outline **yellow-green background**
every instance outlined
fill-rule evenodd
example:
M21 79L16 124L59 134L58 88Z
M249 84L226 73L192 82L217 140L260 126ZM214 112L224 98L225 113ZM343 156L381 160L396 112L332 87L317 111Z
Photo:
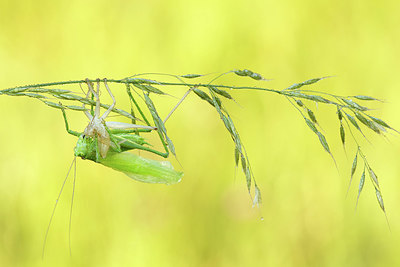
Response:
M208 105L191 96L168 124L185 176L181 183L173 186L151 185L135 182L124 175L88 161L78 160L78 174L71 235L73 258L68 255L68 225L71 183L67 184L50 231L45 259L41 260L43 239L53 205L72 158L76 139L65 132L61 113L32 99L0 96L0 266L399 266L400 222L399 172L399 135L388 135L387 139L367 134L373 145L364 142L364 150L380 180L391 229L391 233L377 203L369 179L366 183L356 214L354 210L358 180L345 198L350 166L355 151L354 142L349 142L347 159L341 147L338 135L338 123L334 109L319 106L317 113L338 163L339 174L311 131L284 98L266 93L239 92L234 94L240 105L229 105L247 149L263 198L262 209L252 208L242 175L234 176L232 143L217 115ZM343 95L368 94L387 100L372 113L382 117L399 129L400 4L398 0L330 1L294 0L272 1L213 1L14 1L0 0L0 89L26 84L98 77L121 78L140 72L159 72L179 74L221 72L236 68L250 68L274 80L262 84L267 87L280 88L309 78L332 75L336 77L320 82L318 89ZM71 118L75 128L83 128L87 120L79 114ZM254 85L250 79L231 77L223 82ZM160 105L164 117L172 103L161 101Z

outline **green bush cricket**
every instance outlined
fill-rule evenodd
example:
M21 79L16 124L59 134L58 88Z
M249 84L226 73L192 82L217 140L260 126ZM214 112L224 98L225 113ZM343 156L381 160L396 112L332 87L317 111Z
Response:
M155 126L141 125L118 122L106 122L105 120L115 105L116 101L109 88L105 78L104 85L114 102L104 114L100 117L100 104L99 93L100 81L97 82L97 93L93 90L92 85L88 82L89 89L87 95L92 94L96 97L96 105L93 117L88 111L84 111L90 121L83 133L77 132L69 129L68 123L64 108L62 110L67 132L79 138L74 151L75 156L93 161L114 169L123 172L132 178L142 182L153 183L173 184L180 181L184 173L175 171L170 164L163 163L155 160L145 159L125 151L136 149L147 151L166 158L169 156L168 147L164 153L148 147L144 138L137 134L138 130L158 130Z
M169 154L168 146L162 138L162 134L159 135L164 146L165 152L157 151L145 145L149 145L142 136L138 135L139 132L146 132L154 130L158 130L156 126L142 125L118 122L106 122L105 120L115 106L116 101L107 83L107 79L103 79L104 85L114 103L100 116L100 81L98 78L97 83L97 89L95 92L92 84L89 80L85 80L88 86L86 97L87 99L91 94L96 100L95 108L92 115L86 108L84 103L82 106L85 114L89 120L89 123L83 132L79 132L70 130L64 106L60 103L66 129L69 134L79 137L74 150L74 159L63 184L55 204L45 236L43 248L43 255L44 257L45 246L50 226L61 194L67 178L73 165L75 166L74 172L73 193L71 204L69 229L71 226L71 218L76 175L76 157L87 159L119 171L140 182L164 184L170 185L180 182L184 172L175 171L170 162L148 159L127 151L136 149L150 152L162 157L167 158ZM189 90L168 115L166 119L162 122L155 117L156 123L164 128L164 124L174 111L182 102L191 90ZM132 101L135 101L130 93L128 94ZM156 116L156 111L153 116Z

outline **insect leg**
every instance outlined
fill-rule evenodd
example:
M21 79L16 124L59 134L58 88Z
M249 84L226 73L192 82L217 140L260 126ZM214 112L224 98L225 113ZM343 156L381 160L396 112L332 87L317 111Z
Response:
M86 78L86 82L87 84L89 89L87 94L86 97L87 98L89 97L90 93L96 98L96 104L95 109L94 116L99 116L100 110L100 102L99 95L100 81L98 78L97 83L97 94L94 90L91 83L88 78ZM90 118L87 113L86 115L87 115L90 120L92 116L90 114Z
M109 94L113 101L113 103L114 104L110 105L109 109L105 112L104 113L101 118L104 120L109 114L115 106L116 102L116 101L111 91L108 86L106 77L104 80L104 82L105 86Z
M92 93L93 89L91 89L91 84L88 78L86 78L86 82L88 86L88 88L89 88L87 93L86 94L86 99L90 99L89 98L90 93ZM86 107L84 103L82 106L85 110L84 112L86 116L87 116L90 121L91 121L93 117L91 113L90 112L86 110ZM92 107L93 109L93 106Z
M118 130L135 129L140 129L153 130L157 130L157 128L153 126L143 125L133 124L121 122L116 122L108 121L110 122L105 122L106 126L114 130Z
M136 128L120 129L114 129L110 128L110 132L114 134L123 133L129 134L130 133L135 133L137 134L141 132L147 132L147 133L152 131L153 130L157 130L157 128L151 129L140 129Z
M157 150L144 146L144 144L149 144L145 142L143 143L137 143L134 137L136 137L134 135L130 135L128 134L124 136L120 134L113 134L110 129L106 128L109 132L111 141L117 146L112 148L116 150L116 152L121 152L130 150L135 149L137 149L150 152L163 157L166 158L169 156L169 151L167 147L166 146L165 142L162 141L165 148L165 152L161 152Z
M170 150L175 156L175 151L172 142L167 135L167 131L163 122L159 116L155 106L151 99L150 99L149 95L144 93L144 99L156 126L157 126L157 133L164 148L165 152L165 157L168 157Z
M150 124L148 120L141 109L136 101L133 96L131 92L131 88L129 84L125 85L127 86L127 93L131 101L132 101L139 112L143 119L146 123L147 125L151 125Z
M184 100L188 95L194 88L195 87L193 87L189 89L183 96L176 105L169 113L166 117L163 122L165 124L166 122L173 113Z
M69 129L68 120L67 121L66 113L64 108L60 109L62 110L64 120L66 129L69 134L79 137L82 134L80 133Z
M125 151L135 149L137 149L150 152L163 157L166 158L169 156L169 152L166 148L166 152L162 152L145 146L133 142L129 142L129 144L127 147L125 143L121 143L121 148L125 148L123 150ZM124 140L123 142L125 142Z
M111 142L113 142L115 146L115 148L117 152L121 152L120 143L115 136L116 134L125 133L137 133L139 129L142 130L146 131L157 130L157 128L152 126L131 124L119 122L105 122L106 129L110 137Z
M95 145L96 155L96 162L100 162L99 161L101 157L100 154L99 142L97 136L94 138Z
M97 86L96 93L94 94L96 99L95 116L99 117L100 115L100 99L99 95L100 83L100 79L97 79Z
M118 152L122 152L119 142L114 138L114 134L111 131L107 126L106 124L105 128L108 133L110 137L110 140L113 144L114 142L115 147L114 149Z

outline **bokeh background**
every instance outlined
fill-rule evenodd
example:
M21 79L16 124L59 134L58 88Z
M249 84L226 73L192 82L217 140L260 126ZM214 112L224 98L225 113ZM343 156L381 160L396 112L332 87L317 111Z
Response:
M72 183L67 183L49 233L45 258L41 259L44 235L55 200L72 159L76 138L66 134L60 112L32 99L0 95L0 266L400 266L398 254L400 226L399 136L390 134L385 138L367 133L372 144L362 142L366 154L380 180L391 232L377 203L371 183L367 181L356 213L354 209L358 180L345 198L351 164L355 151L354 142L349 142L346 156L340 144L338 123L334 109L321 106L315 110L338 163L338 172L329 156L292 106L282 97L266 93L242 91L233 93L239 104L228 104L249 155L263 198L262 208L252 208L243 175L235 173L232 142L214 110L193 96L185 102L168 124L170 136L175 142L180 164L171 159L176 168L184 169L185 175L181 183L173 186L143 184L92 162L78 160L71 236L73 257L68 256L68 225ZM396 0L332 1L291 0L275 1L181 1L121 1L14 1L0 0L0 89L27 84L98 77L121 78L137 73L156 72L177 74L222 72L236 68L252 69L273 80L261 82L262 86L281 89L293 83L316 77L331 75L336 76L321 82L314 88L342 95L366 94L385 99L385 103L373 105L373 114L383 118L396 128L400 128L399 108L400 2ZM87 121L83 115L71 114L71 123L75 129L83 129ZM166 97L157 101L164 117L176 100ZM250 79L230 76L221 81L226 83L256 85ZM171 93L183 94L182 89L171 88Z

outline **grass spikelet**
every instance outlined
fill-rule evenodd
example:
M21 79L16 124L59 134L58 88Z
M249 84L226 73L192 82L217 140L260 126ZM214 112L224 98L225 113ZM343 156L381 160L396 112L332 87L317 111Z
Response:
M358 157L358 150L353 161L352 167L351 170L351 176L352 178L355 172L357 167Z
M166 128L162 120L158 114L154 105L148 94L149 93L144 93L144 98L149 110L151 115L152 115L153 119L159 133L160 137L164 140L165 140L171 153L175 156L176 156L175 148L173 144L171 139L168 137Z
M372 121L367 119L358 112L355 112L355 115L357 119L369 128L378 134L382 133L381 132L380 128Z
M304 105L302 101L300 100L295 100L296 104L301 107L305 106Z
M46 93L54 95L59 94L66 94L73 93L69 90L61 89L56 89L42 88L38 87L40 88L26 88L29 89L29 92Z
M387 123L380 119L369 115L367 115L370 119L379 125L380 125L388 129L390 129L398 133L399 133L399 132L387 124Z
M195 88L194 87L193 92L203 100L207 101L209 103L213 106L214 106L212 102L212 100L210 96L208 94L201 90L197 88Z
M284 94L288 96L293 97L301 98L314 101L323 103L330 104L335 103L321 96L317 95L312 95L306 94L296 91L291 91L289 92L285 92Z
M253 193L255 193L253 201L253 207L256 206L258 207L262 202L262 199L260 190L257 185L256 183L254 187L255 188L255 192Z
M370 168L368 168L371 180L372 180L375 187L379 189L379 184L378 179L374 171Z
M234 152L235 160L235 164L237 168L239 161L240 157L240 153L238 148L237 147L236 145L235 148Z
M324 135L320 132L317 133L317 134L321 144L326 151L330 154L332 155L328 144Z
M246 76L251 78L255 80L264 80L264 78L259 74L247 69L242 69L244 70L234 70L233 72L237 75L242 76Z
M340 99L344 102L350 107L357 110L361 111L365 111L369 110L369 109L365 107L360 105L352 100L344 98L342 98Z
M343 114L339 108L338 106L337 108L337 113L339 121L341 122L343 118Z
M75 100L79 101L83 98L82 97L76 96L77 95L65 94L52 94L57 98L67 100Z
M340 133L341 141L344 148L345 146L345 132L342 122L340 125Z
M141 90L146 92L158 94L162 95L166 94L164 92L153 86L146 84L132 84L136 87Z
M160 117L154 105L154 104L147 93L144 93L144 98L151 115L152 115L153 118L157 128L162 132L165 132L166 130L165 126Z
M365 167L364 170L360 179L358 193L356 203L356 209L358 204L359 198L360 196L364 186L365 180Z
M290 86L283 90L295 90L300 88L304 86L313 84L321 80L328 78L329 77L322 77L320 78L316 78L310 79L300 83L296 83Z
M202 99L206 101L211 105L217 108L217 106L221 107L221 100L219 98L215 97L215 104L214 102L208 94L201 90L196 88L193 89L193 90L195 93L197 95Z
M182 75L179 77L190 79L196 78L204 76L205 75L195 74L185 74L187 75Z
M251 187L251 172L248 165L247 166L247 167L245 171L246 182L249 193L250 193Z
M166 134L167 133L164 133L167 144L169 149L174 156L176 156L176 153L174 145L172 141Z
M318 124L314 113L309 109L307 107L307 112L309 117L313 123Z
M210 89L217 94L218 94L228 99L232 99L231 100L233 99L231 95L227 92L223 90L217 88L213 86L209 86Z
M251 181L249 181L248 170L246 159L244 155L245 154L242 154L240 155L241 159L241 164L243 173L245 173L246 177L247 186L249 191L250 191L250 189Z
M80 111L85 111L88 110L82 107L83 106L68 105L65 107L71 110Z
M382 100L368 96L362 95L357 95L352 97L355 98L359 100L374 101L378 101L382 102Z
M379 190L376 188L375 190L377 199L381 209L382 209L383 212L385 212L385 209L383 200L380 190Z
M17 95L18 93L22 93L29 90L29 88L27 87L19 87L15 88L3 90L3 93L6 93L10 95Z
M60 109L64 108L59 104L53 102L47 101L42 100L44 101L42 102L49 106L55 108Z
M131 84L154 84L158 85L163 84L159 82L154 80L139 78L127 78L119 81ZM108 80L109 82L112 80Z
M358 149L357 151L352 164L351 171L350 179L348 187L346 194L347 197L352 181L353 177L355 173L357 167L358 157ZM364 177L365 179L365 175L364 173Z
M48 97L39 94L27 92L22 92L14 94L17 96L26 96L34 98L46 98Z
M314 123L308 119L306 118L304 118L306 122L306 123L309 127L314 133L318 134L319 131L317 129Z
M360 131L361 132L362 132L361 129L356 121L354 117L353 118L350 114L346 113L345 114L346 116L356 129Z

